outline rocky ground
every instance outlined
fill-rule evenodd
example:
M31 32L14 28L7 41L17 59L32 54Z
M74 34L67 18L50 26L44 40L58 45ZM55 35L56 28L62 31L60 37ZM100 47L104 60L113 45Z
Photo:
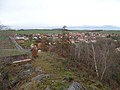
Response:
M56 55L57 54L51 53L41 52L38 58L34 59L30 62L21 63L17 64L15 64L8 66L9 74L9 81L11 90L109 90L109 89L105 87L102 83L96 80L91 80L83 76L82 77L82 78L75 74L77 73L70 70L65 67L62 61L66 60L65 59ZM3 83L0 83L1 85L2 86L2 84ZM1 87L1 90L2 90L2 87ZM81 74L82 76L82 71ZM2 82L2 79L1 81Z

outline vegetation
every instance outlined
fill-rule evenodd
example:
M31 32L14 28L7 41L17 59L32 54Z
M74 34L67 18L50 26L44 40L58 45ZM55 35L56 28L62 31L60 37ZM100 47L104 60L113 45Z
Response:
M32 34L30 33L35 34L44 34L42 33L46 34L44 33L51 34L55 33L53 34L57 33L61 33L61 30L53 30L45 29L47 30L42 29L38 30L40 29L34 29L32 30L18 30L14 31L15 33L20 34Z
M26 53L22 52L21 52L17 50L13 49L2 49L0 52L0 57L12 56L17 55L21 55Z
M20 88L26 84L26 82L30 82L32 83L29 90L37 89L40 90L38 89L44 90L48 85L53 90L63 90L67 88L70 84L69 79L68 81L63 79L72 78L76 81L77 81L84 87L88 90L119 90L120 88L120 59L119 61L120 55L120 51L115 48L120 48L120 44L119 37L110 37L113 38L111 40L109 36L108 38L98 38L97 42L95 43L90 42L90 43L81 42L72 44L69 39L68 35L70 31L61 31L59 32L63 34L63 37L56 40L52 40L47 38L42 38L40 41L43 45L41 49L42 51L39 55L39 57L30 63L33 65L34 69L39 67L41 68L39 73L37 72L32 72L32 73L28 78L21 80L21 78L18 84L17 82L17 87ZM13 69L10 70L10 79L11 81L15 79L16 77L16 73L18 74L24 70L23 66L25 65L23 63L21 66L16 64L17 65L13 65L9 66ZM54 75L50 77L47 77L44 81L37 83L31 81L33 77L38 76L36 75L43 74ZM24 47L24 48L28 48L29 47L31 43L38 43L38 41L34 40L31 39L29 42L29 40L22 44L20 45ZM21 30L19 31L13 31L15 32L13 33L18 32L21 34L27 33L28 34L28 31ZM30 31L29 33L43 33L43 31L39 31L37 30L36 32ZM53 32L54 30L50 31L46 31L46 33L59 33L57 32ZM101 34L104 31L100 31ZM12 53L10 52L6 52L10 54ZM110 31L109 33L114 33ZM114 39L117 40L117 41L112 40ZM17 53L16 51L13 52ZM48 44L51 43L50 45Z
M119 58L120 52L115 49L119 47L120 47L120 42L118 41L115 42L115 41L108 38L99 38L96 43L89 43L81 42L74 44L70 43L69 38L68 38L66 33L63 33L63 38L59 39L58 38L55 42L56 44L52 46L50 47L52 47L51 51L54 52L63 57L67 59L63 60L63 64L64 64L66 68L74 72L74 71L78 73L75 73L82 78L84 77L88 77L90 79L95 79L102 82L103 84L107 85L112 89L120 88L120 82L119 84L120 79L119 66ZM81 72L86 72L82 75L81 76Z
M100 33L105 34L120 34L120 31L114 30L103 30L105 31L100 31Z
M26 88L27 89L32 90L34 89L39 90L43 90L48 86L53 90L63 90L68 88L71 83L69 80L69 78L73 78L73 79L81 84L81 86L86 88L86 90L95 90L93 89L100 90L109 90L109 88L108 88L100 82L94 78L88 78L93 75L88 73L88 72L84 70L86 68L83 66L80 67L84 69L83 70L81 69L78 71L80 72L78 76L78 72L70 70L71 69L66 68L66 65L63 63L66 62L66 59L61 57L54 53L48 52L41 52L39 55L39 57L30 63L32 64L34 69L38 68L41 70L38 72L34 72L25 79L20 79L19 83L17 83L16 87L13 87L13 89L22 90ZM10 66L8 66L9 74L9 81L12 82L16 77L19 73L25 70L24 67L25 64L14 64ZM32 81L32 78L40 74L44 74L48 75L44 80L40 82L36 82ZM31 82L31 86L28 85L26 84L30 82Z
M108 84L110 88L114 89L119 88L120 85L119 80L120 82L119 74L120 76L119 69L119 58L120 52L116 51L116 47L120 46L119 41L118 42L114 42L113 40L102 38L103 39L99 39L96 43L87 43L81 42L77 44L68 46L67 45L66 49L63 49L63 52L65 52L69 50L67 59L64 63L68 69L78 72L77 75L78 75L82 72L79 70L82 70L88 72L84 75L87 77L87 76L95 79L95 78L100 81L104 84ZM61 48L60 46L59 48ZM83 67L85 68L82 68ZM92 76L89 76L90 75Z
M11 43L9 39L9 35L10 35L14 34L10 31L0 31L0 40L1 44L0 45L0 49L11 49L15 48L13 44Z
M21 51L16 50L14 44L12 43L11 42L9 38L9 36L13 35L15 33L12 31L6 30L8 31L0 31L0 50L1 48L0 53L0 57L10 56L17 55L26 54L23 52L19 52Z

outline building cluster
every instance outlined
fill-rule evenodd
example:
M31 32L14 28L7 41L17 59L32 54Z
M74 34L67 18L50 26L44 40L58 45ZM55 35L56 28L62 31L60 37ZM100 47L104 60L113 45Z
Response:
M102 38L114 36L120 36L119 34L102 34L95 32L71 32L67 33L69 32L63 32L65 33L53 34L27 34L29 35L25 34L16 34L14 37L18 43L24 43L24 41L31 39L39 40L43 38L51 38L53 40L65 37L68 38L69 38L69 40L73 43L84 42L88 43L91 42L95 43L95 42L98 40L96 39L101 37Z

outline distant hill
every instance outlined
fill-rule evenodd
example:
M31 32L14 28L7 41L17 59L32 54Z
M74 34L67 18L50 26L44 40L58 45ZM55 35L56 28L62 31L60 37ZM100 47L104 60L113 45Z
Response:
M69 29L76 30L120 30L120 27L118 26L107 25L99 26L91 26L85 25L83 26L70 26L66 27Z
M72 30L120 30L120 26L106 25L100 26L96 26L92 25L94 26L86 25L82 25L84 26L67 26L67 28L65 29ZM10 26L11 28L16 29L53 29L56 30L54 29L61 30L63 26L56 26L42 25L24 25L20 26Z
M0 30L9 30L11 28L9 26L1 25L0 26Z

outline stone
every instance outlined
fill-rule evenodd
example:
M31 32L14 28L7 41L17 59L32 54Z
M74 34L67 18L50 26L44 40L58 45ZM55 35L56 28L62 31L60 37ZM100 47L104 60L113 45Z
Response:
M73 82L69 87L67 90L83 90L81 85L77 82Z
M49 79L55 76L52 74L47 74L45 75L47 79L48 77Z
M15 77L11 82L11 86L13 86L14 87L18 82L19 84L20 79L19 81L19 78Z
M24 75L31 75L31 70L29 69L25 71L23 71Z
M35 70L35 72L42 72L43 71L41 67L36 67Z
M26 68L24 69L31 69L33 67L32 64L28 63L27 64L26 63L24 67Z
M28 82L26 83L19 88L22 90L30 90L32 85L32 82Z
M46 76L44 74L40 74L42 75L39 75L35 77L32 78L32 81L43 81L44 80Z
M51 90L49 86L46 86L48 87L44 90Z
M32 72L29 68L28 70L21 72L18 76L20 79L24 79L28 77L32 74Z

